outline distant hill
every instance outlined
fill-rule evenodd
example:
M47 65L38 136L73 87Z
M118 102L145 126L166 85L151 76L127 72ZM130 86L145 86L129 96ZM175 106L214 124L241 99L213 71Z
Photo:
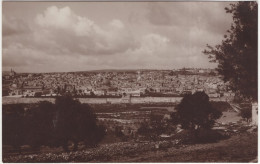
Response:
M73 73L77 73L76 72L78 73L89 72L129 72L144 71L166 71L164 70L149 69L106 69L102 70L96 70L82 71L76 71ZM72 73L72 72L68 72L71 73Z
M183 70L177 70L167 69L169 70L165 69L101 69L99 70L92 70L80 71L76 71L60 72L40 72L36 73L35 71L35 73L31 72L21 72L18 74L43 74L60 73L91 73L108 72L135 72L140 71L144 72L149 71L170 71L175 72L179 74L181 74ZM185 72L188 74L194 74L188 71ZM10 72L8 71L2 71L5 72ZM201 72L200 74L202 74Z

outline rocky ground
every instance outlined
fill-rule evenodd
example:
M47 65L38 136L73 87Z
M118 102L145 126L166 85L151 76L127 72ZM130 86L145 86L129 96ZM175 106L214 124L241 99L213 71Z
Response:
M147 141L139 142L135 141L121 142L106 144L102 144L95 148L91 148L87 149L83 147L79 151L69 152L63 152L61 148L53 148L43 147L40 152L33 152L23 151L22 154L12 153L4 151L2 158L3 162L11 162L30 163L39 162L43 163L48 162L257 162L258 147L258 141L257 128L251 126L247 123L240 120L241 118L237 113L231 112L226 112L221 119L219 119L213 129L222 131L226 135L231 136L228 138L215 143L199 144L182 144L182 140L155 141L151 142Z
M249 130L246 131L235 133L228 139L220 141L216 143L186 145L180 144L180 141L176 140L168 141L146 142L124 142L109 144L103 144L96 148L87 149L73 152L42 153L33 154L9 155L3 156L3 162L22 162L26 163L41 162L248 162L252 161L256 162L257 154L257 132L253 132Z

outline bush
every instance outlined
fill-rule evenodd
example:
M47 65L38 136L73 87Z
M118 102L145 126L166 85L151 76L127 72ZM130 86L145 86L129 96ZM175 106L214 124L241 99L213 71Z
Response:
M172 122L175 124L180 124L184 130L185 129L193 130L201 128L210 129L214 124L216 119L220 118L222 114L222 112L213 107L209 101L209 99L208 95L204 92L197 92L191 95L185 95L183 99L181 100L180 104L178 104L176 108L176 112L171 113Z
M228 138L228 136L226 136L215 130L207 129L201 129L197 130L184 130L179 133L178 133L172 138L175 139L182 140L180 141L184 144L188 144L205 143L209 143L216 142L220 140Z
M27 133L26 137L27 141L26 142L31 145L34 149L38 149L42 145L46 145L50 146L54 142L53 139L54 130L53 125L53 116L55 111L54 109L54 105L51 103L47 101L41 101L40 103L35 106L30 108L26 113L25 118L25 128L27 129Z
M26 129L24 125L24 106L20 104L11 104L13 105L3 106L3 113L2 128L3 135L2 133L3 139L3 145L11 145L16 149L20 151L20 146L24 144L25 139Z
M64 150L68 150L68 142L70 141L74 142L74 150L78 149L77 148L78 142L83 141L87 146L91 145L91 146L95 145L102 140L105 134L105 127L97 125L97 121L96 116L92 111L91 107L86 104L82 105L78 100L74 100L72 97L67 96L63 97L57 97L55 104L45 101L41 102L38 104L31 107L25 111L22 105L18 104L3 106L3 144L8 145L12 145L16 148L19 149L21 145L29 145L36 150L40 148L40 146L44 145L53 147L59 146L63 146Z
M243 108L242 108L239 114L242 118L246 119L247 123L251 117L252 119L252 110L249 106L249 108L247 107Z
M105 133L104 128L100 127L95 123L97 122L96 115L91 111L93 111L90 106L86 104L82 105L78 100L74 100L72 97L68 96L63 96L65 97L57 97L55 103L54 107L56 111L54 115L55 121L56 121L55 128L54 128L56 139L61 142L59 143L63 146L64 150L68 150L68 144L67 146L68 141L73 141L74 143L74 150L76 150L79 141L84 141L86 145L87 144L93 145L91 144L95 144L100 141L103 137Z

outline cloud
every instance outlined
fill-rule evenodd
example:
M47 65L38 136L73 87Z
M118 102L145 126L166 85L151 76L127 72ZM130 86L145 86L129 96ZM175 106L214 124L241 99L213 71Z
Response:
M93 65L93 63L99 64L100 63L107 63L103 60L107 57L99 57L101 56L112 55L126 52L136 48L137 44L130 31L126 29L124 23L118 19L113 19L106 24L102 26L99 25L89 18L76 15L69 7L59 8L55 6L50 6L43 13L36 16L34 23L30 32L22 36L18 34L24 31L22 27L28 27L28 24L19 20L12 19L10 20L5 18L4 25L16 31L12 33L12 37L3 37L3 66L7 68L14 67L19 67L20 71L36 67L35 71L43 71L44 69L52 71L51 68L57 68L58 65L66 66L66 63L62 62L65 58L68 61L74 61L73 67L76 67L77 63L77 59L83 56L82 61L85 61L89 65ZM63 68L64 71L72 69L69 65L68 68ZM46 65L50 65L51 67L46 69ZM13 22L12 24L8 22Z
M44 54L44 52L29 48L25 47L21 44L20 43L16 43L11 45L7 48L4 48L3 51L3 65L6 67L20 68L21 67L36 67L37 69L37 66L42 65L48 64L49 60L49 58L48 56Z
M2 18L3 19L2 22L3 26L1 27L3 28L2 31L3 36L17 35L30 32L30 28L22 19L18 19L14 17L10 18L6 18L6 17L4 14Z
M30 16L23 11L20 17L16 12L10 12L11 6L3 13L3 69L15 68L17 70L25 72L74 71L96 69L133 69L138 68L168 69L186 67L215 67L217 66L209 62L206 56L201 53L207 43L213 45L220 43L226 30L228 29L232 20L231 16L225 13L224 6L228 3L220 2L201 3L199 2L141 2L136 5L127 6L121 4L121 11L115 11L117 3L113 3L109 6L104 7L98 3L91 8L86 5L71 5L67 3L63 6L55 3L51 6L46 5L37 9L38 3L37 3L35 12L30 10Z
M175 59L173 62L175 67L180 64L176 61L181 61L182 65L191 66L196 66L215 67L216 65L208 62L207 57L201 52L206 48L206 44L215 45L220 43L227 29L229 29L230 25L232 21L232 16L225 13L224 7L228 6L229 2L163 2L159 2L155 3L151 2L151 3L147 5L147 13L146 17L148 21L148 23L152 26L154 31L160 34L168 37L170 41L167 48L167 53L161 54L161 58ZM166 15L165 20L162 15ZM164 23L160 22L162 19Z
M51 6L46 9L43 14L39 14L36 18L36 22L42 31L43 32L37 32L37 34L42 35L44 32L44 36L36 36L42 39L45 37L46 40L51 40L57 44L61 48L66 47L69 53L75 52L82 55L107 55L117 53L121 53L126 51L134 46L134 41L130 33L126 30L122 21L115 19L110 22L104 27L99 26L95 22L90 19L86 17L82 17L77 15L68 7L60 8L60 9L55 6Z
M148 9L147 17L150 22L150 23L158 25L170 25L174 22L172 22L172 18L170 14L164 7L159 4L161 3L150 3L148 6L149 11Z
M110 24L111 26L117 29L121 29L124 28L124 24L119 20L115 19L111 21Z
M214 33L223 34L227 29L230 25L230 21L232 20L231 16L225 13L224 7L229 5L230 2L213 2L215 3L209 2L156 2L158 3L151 2L147 7L147 13L146 17L151 24L157 26L162 26L162 25L166 26L181 27L185 29L195 26Z
M162 36L158 34L152 33L151 33L142 37L140 41L139 42L139 46L138 48L131 51L129 52L140 55L153 55L157 53L158 55L161 51L162 52L167 48L169 41L170 40L166 37ZM142 56L144 57L146 56Z
M41 14L37 15L36 22L40 25L44 27L48 27L63 28L68 28L74 24L75 22L74 20L77 18L72 12L69 7L66 7L59 9L55 6L51 6L46 9L43 14Z

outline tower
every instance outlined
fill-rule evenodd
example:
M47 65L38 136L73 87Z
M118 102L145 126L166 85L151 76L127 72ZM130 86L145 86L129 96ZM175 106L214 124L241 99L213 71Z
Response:
M12 77L16 75L15 71L11 68L11 70L9 74L11 77L12 75Z
M137 77L137 81L140 81L141 79L140 71L137 71L137 75L138 73Z

